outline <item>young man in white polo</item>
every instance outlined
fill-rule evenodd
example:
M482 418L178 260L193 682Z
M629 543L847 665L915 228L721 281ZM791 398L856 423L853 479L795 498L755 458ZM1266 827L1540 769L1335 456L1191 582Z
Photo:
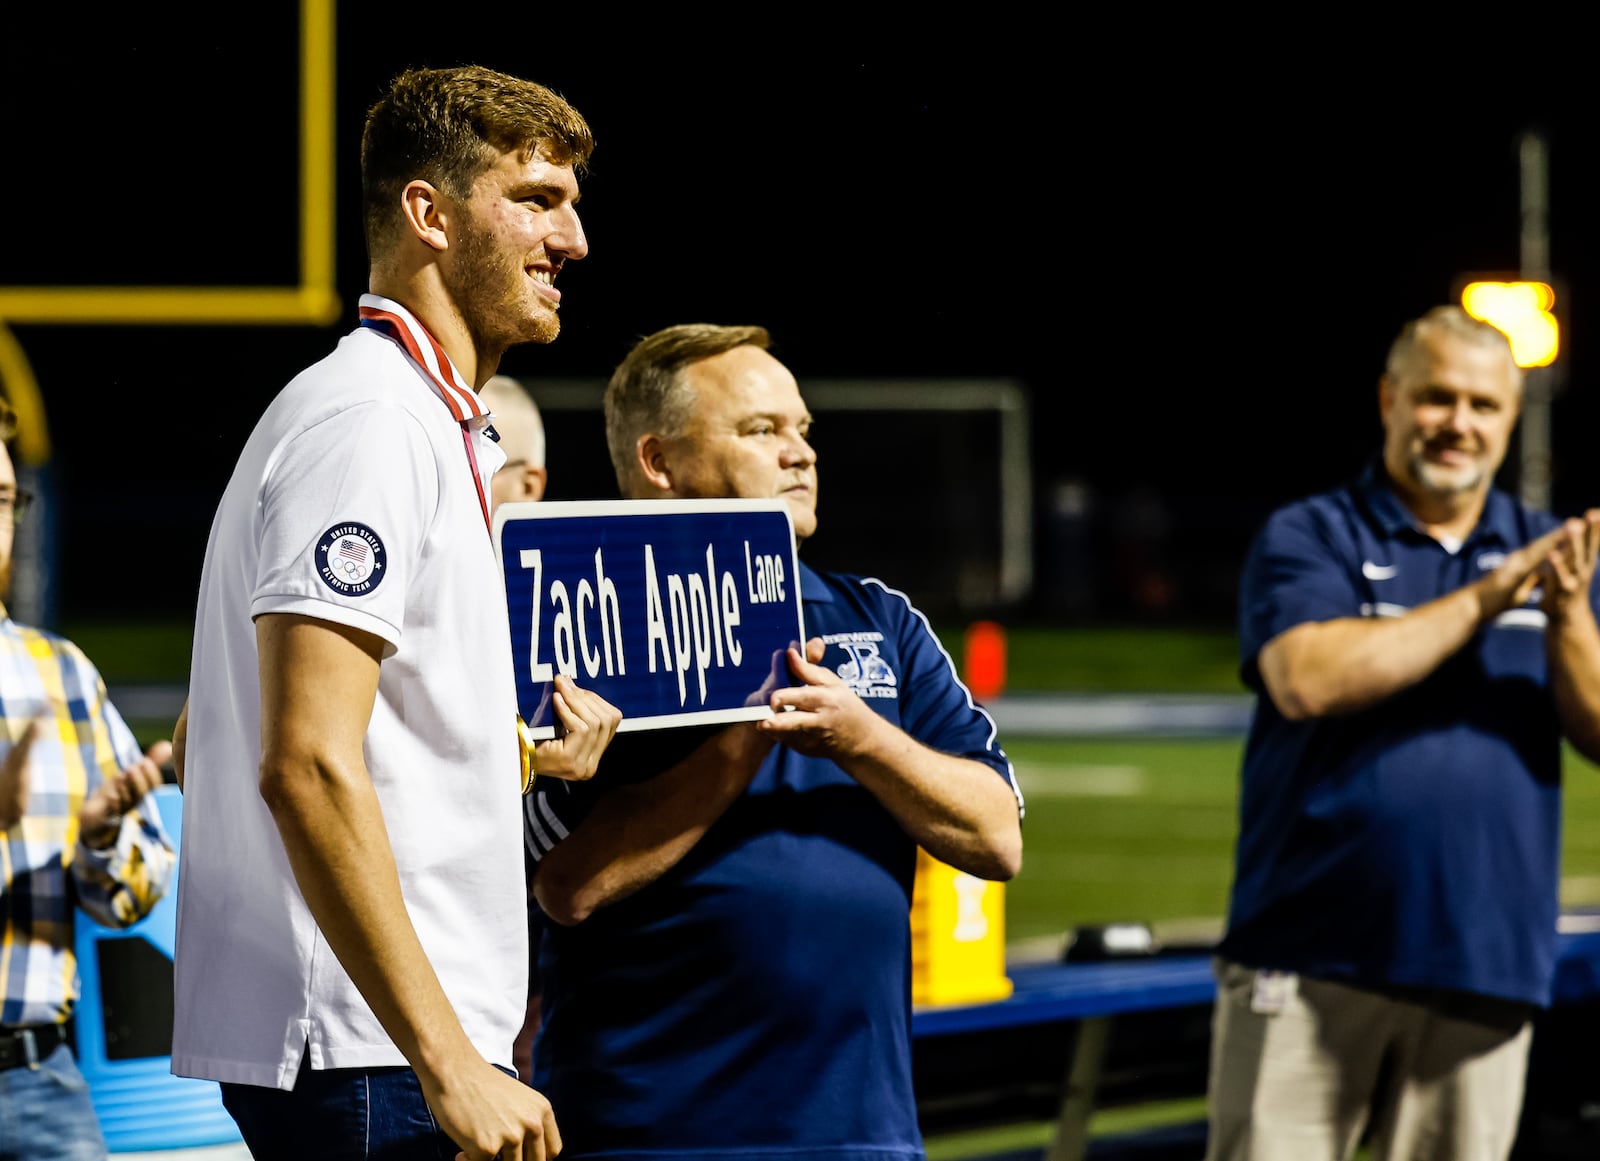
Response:
M519 791L521 766L505 595L489 532L488 483L502 460L477 393L512 344L551 341L559 331L557 274L589 249L574 203L593 139L581 115L550 89L483 68L406 72L370 110L361 149L370 277L357 328L276 396L245 447L212 526L200 588L189 702L178 735L186 815L181 853L173 1071L221 1081L224 1101L257 1158L322 1156L343 1146L391 1158L546 1159L561 1147L550 1104L511 1073L512 1044L524 1015L528 973ZM590 697L559 678L556 697L566 737L537 746L540 770L586 777L610 736Z

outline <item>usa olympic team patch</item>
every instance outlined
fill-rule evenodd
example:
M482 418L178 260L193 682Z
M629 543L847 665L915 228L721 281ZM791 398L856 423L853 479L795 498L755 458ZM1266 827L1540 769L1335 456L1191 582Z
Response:
M319 540L315 552L318 574L327 586L338 594L349 596L361 596L371 591L384 579L386 563L384 545L375 532L363 524L345 521L330 528Z

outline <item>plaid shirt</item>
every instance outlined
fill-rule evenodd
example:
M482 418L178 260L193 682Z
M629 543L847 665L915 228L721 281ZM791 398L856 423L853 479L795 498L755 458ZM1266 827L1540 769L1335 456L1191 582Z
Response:
M34 717L46 715L45 728L32 748L30 794L24 819L0 836L0 1026L65 1022L81 990L74 947L74 902L103 926L126 927L146 916L165 893L176 859L151 797L125 817L117 843L103 851L90 850L78 841L78 812L87 794L142 755L133 735L107 696L100 674L77 647L61 637L14 623L0 604L0 755L4 755Z

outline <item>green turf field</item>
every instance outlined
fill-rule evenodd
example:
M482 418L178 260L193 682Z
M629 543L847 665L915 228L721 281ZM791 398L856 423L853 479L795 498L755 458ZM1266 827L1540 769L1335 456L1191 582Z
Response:
M1233 632L1202 627L1177 629L1135 627L1077 628L1026 627L1011 630L1007 637L1008 688L1019 691L1240 692ZM186 680L189 666L192 623L161 621L139 622L71 621L60 631L80 645L112 684L122 681L164 682ZM936 631L958 665L962 659L964 626L942 624Z
M1221 916L1224 908L1233 846L1235 790L1240 743L1234 739L1160 741L1020 738L1006 743L1026 800L1023 871L1007 888L1007 939L1017 941L1061 933L1075 925L1127 920L1158 922Z
M1028 800L1024 871L1007 889L1008 937L1012 942L1046 940L1079 924L1138 919L1184 931L1218 922L1225 908L1234 835L1239 739L1004 739ZM1233 634L1223 629L1080 628L1014 629L1008 636L1008 688L1014 691L1239 693ZM64 629L98 665L110 683L185 681L189 662L190 625L84 622ZM1600 771L1575 756L1568 757L1564 901L1569 905L1600 904ZM962 626L940 626L939 633L959 665L962 650ZM163 735L171 722L131 722L142 743Z
M1006 636L1007 686L1010 691L1240 693L1236 638L1233 631L1208 627L1166 628L1126 626L1095 628L1028 627L1011 629ZM936 631L958 665L962 664L964 627L940 625Z
M1062 934L1075 925L1140 919L1181 935L1202 932L1224 914L1231 875L1238 765L1243 739L1017 739L1006 742L1027 801L1023 871L1007 888L1007 941L1014 943ZM1563 902L1569 906L1600 904L1600 770L1569 751L1566 768L1567 804L1563 846Z

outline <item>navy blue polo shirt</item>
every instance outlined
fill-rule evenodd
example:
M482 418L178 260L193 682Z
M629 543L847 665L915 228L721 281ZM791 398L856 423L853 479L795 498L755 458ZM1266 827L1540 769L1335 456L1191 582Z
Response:
M909 907L916 861L916 845L878 800L835 764L779 746L770 753L746 791L677 866L652 884L569 928L547 923L542 943L543 1022L535 1050L534 1085L550 1099L560 1120L566 1155L626 1160L747 1156L765 1161L912 1161L923 1157L911 1077ZM806 634L827 642L822 664L840 674L872 708L933 749L981 760L1012 781L991 720L973 702L925 620L900 594L873 580L815 572L800 566ZM570 832L605 787L663 770L706 735L702 730L618 734L592 782L549 785L543 806Z
M1339 618L1397 616L1481 578L1510 552L1556 526L1557 519L1492 490L1479 523L1455 553L1420 531L1376 463L1347 486L1275 511L1252 546L1241 580L1239 633L1243 680L1258 696L1243 761L1236 871L1222 955L1237 962L1363 985L1440 988L1547 1005L1553 972L1559 881L1561 786L1560 726L1548 682L1542 614L1536 596L1486 625L1424 681L1364 711L1303 721L1286 721L1265 693L1256 662L1262 646L1295 624Z

